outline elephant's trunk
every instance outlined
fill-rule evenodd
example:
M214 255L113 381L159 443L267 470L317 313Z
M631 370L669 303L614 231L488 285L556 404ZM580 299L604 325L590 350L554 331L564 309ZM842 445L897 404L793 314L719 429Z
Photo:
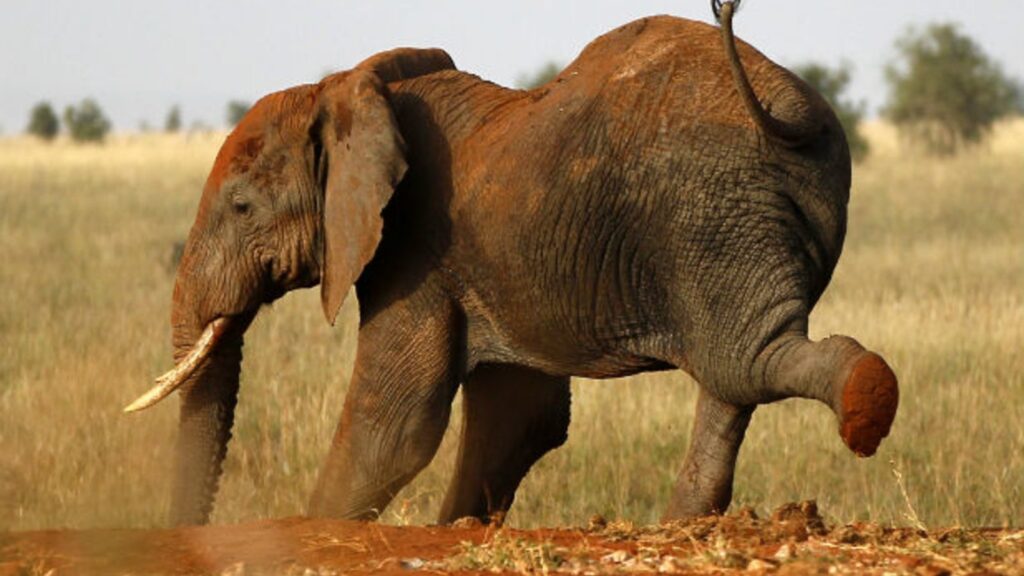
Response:
M192 298L180 298L176 295L172 319L174 334L176 368L166 376L184 374L189 367L193 369L181 379L181 394L179 431L170 516L171 525L204 524L209 520L231 434L237 397L242 356L243 334L253 316L218 318L211 322L195 321L199 316L191 304ZM214 345L204 346L204 337L212 331L216 335ZM202 358L194 359L205 350Z
M209 519L232 429L238 389L241 357L241 335L217 351L203 369L195 374L181 395L179 431L170 516L170 523L174 525L205 524Z
M819 119L809 116L796 122L783 121L770 115L761 104L751 85L738 53L732 27L732 20L737 2L733 0L721 1L720 13L718 13L724 48L728 58L733 78L745 107L759 130L772 140L788 148L797 148L805 144L821 131L822 125Z

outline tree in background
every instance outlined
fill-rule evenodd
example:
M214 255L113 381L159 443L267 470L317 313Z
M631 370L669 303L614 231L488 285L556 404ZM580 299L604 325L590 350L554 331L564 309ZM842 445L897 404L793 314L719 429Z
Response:
M995 121L1020 108L1021 86L1004 74L1000 66L989 58L974 40L960 32L955 24L931 24L922 32L910 28L896 43L897 58L887 66L885 74L891 92L884 113L899 129L904 137L924 145L930 152L943 155L954 153L963 146L979 142L989 133Z
M248 111L252 105L248 102L239 100L233 100L227 103L226 116L229 128L237 125Z
M34 106L30 113L30 119L26 131L30 134L41 138L47 141L53 140L59 132L59 120L54 110L49 102L41 101Z
M848 87L851 77L850 66L845 63L839 67L834 69L818 63L808 63L796 67L794 71L808 84L822 95L833 108L846 134L852 158L856 161L860 161L867 155L869 148L867 141L858 129L866 107L865 102L854 102L844 97L844 93Z
M64 110L64 122L72 139L78 142L101 142L110 130L110 123L95 100L86 97L77 107L69 106Z
M165 132L172 133L176 133L181 129L182 121L180 107L177 105L173 105L166 116L164 127Z
M532 89L544 85L558 75L561 71L563 67L560 63L553 61L549 61L532 73L518 75L515 81L516 87L522 89Z

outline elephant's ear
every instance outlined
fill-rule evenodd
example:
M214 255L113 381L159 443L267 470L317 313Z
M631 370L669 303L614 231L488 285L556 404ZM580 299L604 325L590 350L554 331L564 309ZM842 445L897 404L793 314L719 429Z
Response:
M319 130L323 146L321 163L326 160L326 175L318 174L324 184L323 254L321 276L321 299L327 321L333 325L347 293L373 255L381 238L383 221L381 215L407 168L404 152L405 146L380 79L372 73L357 70L328 77L322 82Z

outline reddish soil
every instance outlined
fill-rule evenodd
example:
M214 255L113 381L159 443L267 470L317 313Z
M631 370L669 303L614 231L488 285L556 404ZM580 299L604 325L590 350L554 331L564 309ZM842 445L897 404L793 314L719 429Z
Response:
M893 529L866 523L826 528L813 503L786 505L763 521L746 509L732 515L649 527L640 527L593 518L588 528L523 531L482 527L468 522L457 527L400 527L363 523L295 518L234 525L170 530L113 530L0 533L0 576L30 574L280 574L309 575L424 572L443 573L556 573L597 574L635 572L698 574L752 573L757 574L1024 574L1024 531L952 529L930 533L905 528Z

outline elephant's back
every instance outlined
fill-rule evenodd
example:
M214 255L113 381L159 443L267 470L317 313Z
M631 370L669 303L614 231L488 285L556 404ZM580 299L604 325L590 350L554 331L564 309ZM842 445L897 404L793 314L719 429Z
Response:
M698 125L736 126L753 131L753 125L736 89L718 28L702 22L664 15L639 19L608 32L588 44L578 57L553 81L541 89L545 97L577 99L584 95L594 98L612 115L634 118L648 111L659 114L661 122L680 129ZM755 92L776 117L785 121L810 112L821 104L816 94L792 74L743 41L737 40L739 54Z

